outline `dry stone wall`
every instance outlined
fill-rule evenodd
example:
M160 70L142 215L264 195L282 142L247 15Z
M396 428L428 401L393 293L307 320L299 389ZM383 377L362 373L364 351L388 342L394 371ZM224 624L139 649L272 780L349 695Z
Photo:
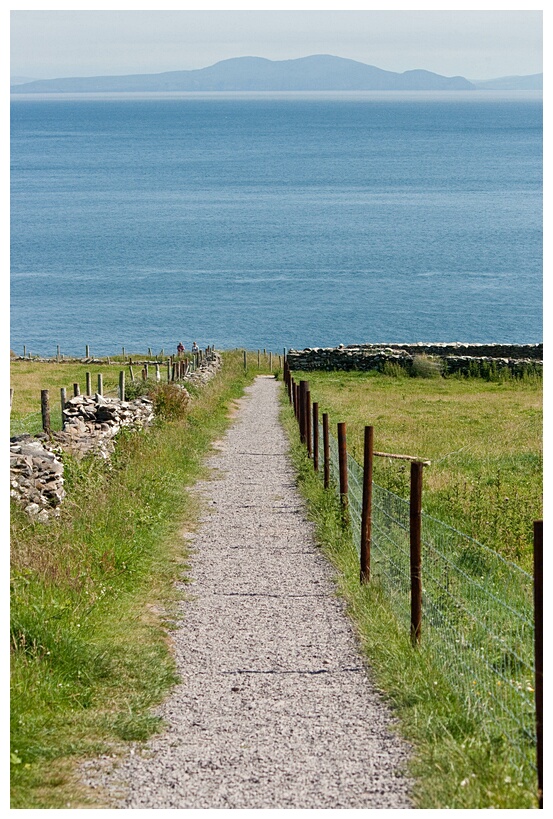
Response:
M456 373L469 374L476 365L493 364L496 369L508 368L513 374L520 374L527 368L542 369L543 344L518 345L445 343L422 344L369 344L353 345L324 348L308 348L301 350L288 350L287 360L291 370L385 370L387 364L398 364L409 372L418 356L436 360L444 373Z
M67 400L63 413L63 431L53 431L49 437L45 432L34 436L26 434L10 438L10 494L25 510L31 518L43 522L60 514L59 508L65 496L64 481L64 470L62 456L64 452L78 458L93 454L108 460L114 450L116 434L124 427L139 429L148 427L154 419L154 406L152 400L143 395L131 401L122 401L118 398L96 394L92 396L75 396ZM212 379L221 366L221 355L211 351L210 356L201 363L198 368L184 377L184 383L202 386ZM182 382L174 384L191 400L190 394Z

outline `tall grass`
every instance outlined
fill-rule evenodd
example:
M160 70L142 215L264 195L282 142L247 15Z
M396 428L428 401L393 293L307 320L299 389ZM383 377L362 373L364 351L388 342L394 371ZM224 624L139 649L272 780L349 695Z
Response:
M177 615L176 579L186 580L187 554L183 531L194 527L200 509L188 489L204 471L202 459L229 422L229 408L255 373L244 374L241 352L224 354L222 372L200 392L181 420L162 421L146 432L124 432L118 436L116 451L109 465L98 459L66 460L67 491L60 518L43 525L32 521L17 507L12 507L11 536L12 548L11 663L12 695L11 742L12 804L14 808L61 808L92 804L76 777L77 762L85 756L116 752L121 743L144 739L160 726L150 709L161 701L177 678L168 635Z

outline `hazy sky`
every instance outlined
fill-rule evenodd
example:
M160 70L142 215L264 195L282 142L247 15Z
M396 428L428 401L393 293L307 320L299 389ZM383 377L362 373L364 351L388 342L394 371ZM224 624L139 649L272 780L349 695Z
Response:
M11 75L38 79L59 77L160 72L204 67L227 58L247 55L279 60L323 53L346 57L397 72L421 68L448 76L461 75L471 79L487 79L510 75L534 74L542 71L542 14L540 10L517 11L491 11L438 10L434 11L398 10L303 11L223 10L204 11L98 10L12 10L10 16Z

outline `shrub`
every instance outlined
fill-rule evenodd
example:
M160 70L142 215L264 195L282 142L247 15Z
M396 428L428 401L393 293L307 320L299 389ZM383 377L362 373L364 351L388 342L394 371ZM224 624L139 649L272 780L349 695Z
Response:
M167 383L163 384L159 383L147 393L153 401L155 416L161 417L167 420L176 420L185 416L188 405L190 401L190 394L187 389L182 386L172 383Z
M436 378L441 377L443 366L441 360L424 355L414 355L411 370L412 377L429 378Z

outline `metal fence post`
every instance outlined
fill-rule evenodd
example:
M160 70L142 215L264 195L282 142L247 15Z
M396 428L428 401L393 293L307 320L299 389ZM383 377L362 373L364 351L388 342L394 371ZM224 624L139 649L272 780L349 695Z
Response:
M327 413L323 413L322 417L323 425L323 450L324 488L328 489L330 485L330 456L329 433L329 417Z
M539 809L543 809L543 521L534 521L534 593L535 677L535 691L537 756L538 792Z
M362 516L361 527L360 560L360 583L368 583L370 579L370 559L372 519L372 488L373 466L373 426L366 426L364 434L364 457L363 480Z
M419 462L412 462L410 480L410 569L411 591L411 640L414 645L420 643L421 637L422 602L421 542L422 506L422 484L423 464Z
M319 432L318 409L319 407L318 402L313 402L312 408L313 418L313 467L315 472L317 472L319 468Z

